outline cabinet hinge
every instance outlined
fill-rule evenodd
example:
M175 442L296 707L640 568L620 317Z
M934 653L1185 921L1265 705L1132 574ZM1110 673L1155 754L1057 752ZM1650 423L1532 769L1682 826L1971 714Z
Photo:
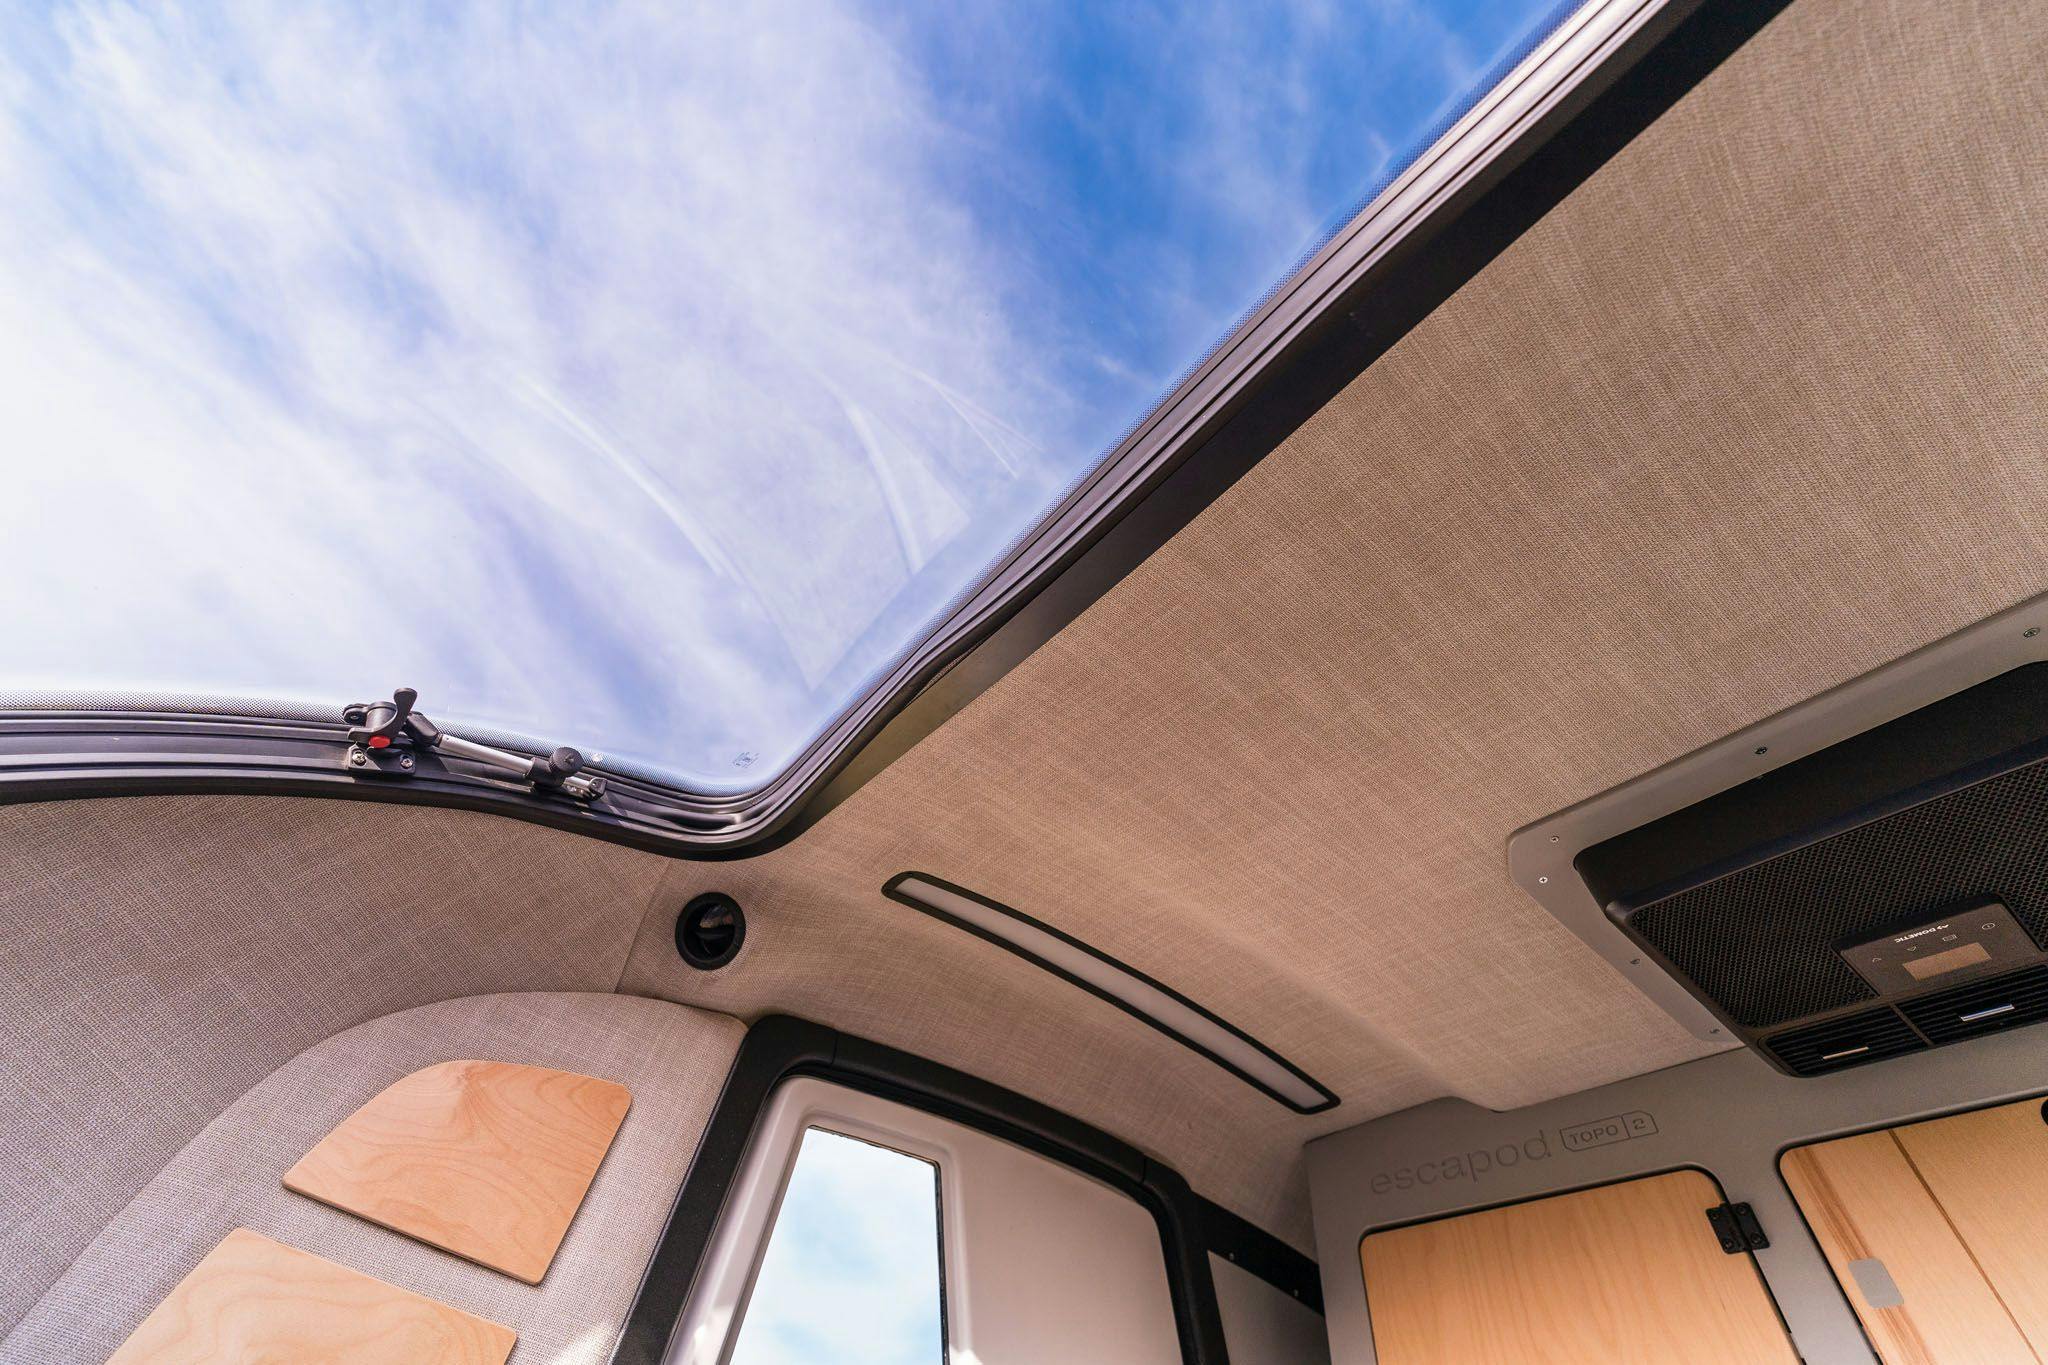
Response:
M1706 1210L1706 1216L1724 1252L1733 1255L1765 1249L1771 1244L1751 1206L1745 1203L1728 1203Z

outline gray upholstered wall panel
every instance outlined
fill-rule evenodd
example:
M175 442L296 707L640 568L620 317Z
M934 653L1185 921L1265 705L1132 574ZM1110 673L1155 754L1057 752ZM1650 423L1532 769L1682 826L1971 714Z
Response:
M375 1017L438 999L507 990L612 990L662 861L584 839L477 814L273 798L145 798L0 808L0 1137L0 1331L4 1331L143 1185L209 1121L277 1066L314 1043Z
M0 1343L0 1365L93 1365L106 1357L228 1231L241 1226L510 1327L520 1334L515 1360L536 1365L602 1365L610 1351L745 1029L736 1019L665 1003L606 994L499 994L440 1002L377 1019L318 1044L254 1084L153 1177ZM529 1286L284 1190L282 1174L341 1120L390 1083L427 1065L465 1058L526 1062L615 1079L632 1091L633 1104L542 1284Z

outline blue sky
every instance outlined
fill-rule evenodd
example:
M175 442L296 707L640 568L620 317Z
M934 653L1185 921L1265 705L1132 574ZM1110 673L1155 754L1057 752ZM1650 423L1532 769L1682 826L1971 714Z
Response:
M924 1160L819 1129L806 1130L740 1330L731 1365L936 1365L944 1358L940 1298L937 1169Z
M0 11L0 375L10 495L0 506L0 692L162 690L345 703L412 684L429 714L575 744L716 789L754 786L784 764L1313 245L1550 20L1551 7L1505 0L1148 6L597 3L402 6L247 0L203 6L80 1Z

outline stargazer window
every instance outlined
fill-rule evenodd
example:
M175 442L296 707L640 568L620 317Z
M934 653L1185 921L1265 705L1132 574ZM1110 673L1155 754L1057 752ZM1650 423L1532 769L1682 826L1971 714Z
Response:
M1404 6L707 4L189 5L53 0L0 14L0 400L6 412L6 494L0 505L0 684L8 699L120 695L149 710L233 697L338 707L412 685L437 722L570 745L699 793L741 793L771 782L919 645L1221 337L1563 17L1545 0L1421 0Z

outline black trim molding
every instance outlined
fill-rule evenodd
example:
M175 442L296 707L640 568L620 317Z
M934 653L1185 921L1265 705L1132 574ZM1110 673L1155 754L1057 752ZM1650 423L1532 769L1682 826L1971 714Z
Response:
M1183 437L1170 462L1137 496L1129 496L1085 539L1026 583L837 759L791 819L746 851L761 852L795 837L985 690L1089 607L1218 498L1369 367L1759 32L1791 0L1666 0L1656 14L1448 199L1405 233L1397 246L1321 306L1313 319L1250 378L1238 395Z
M1219 1205L1198 1196L1204 1240L1211 1253L1244 1270L1322 1315L1325 1309L1318 1263L1282 1240Z
M661 1365L758 1122L778 1085L794 1077L817 1077L974 1127L1075 1169L1117 1189L1146 1207L1158 1223L1185 1365L1221 1365L1228 1360L1208 1257L1213 1251L1321 1311L1315 1264L1299 1252L1195 1194L1176 1172L1108 1134L1021 1095L925 1059L793 1017L769 1016L748 1029L645 1274L613 1355L611 1365Z
M1301 1114L1322 1113L1341 1103L1337 1095L1273 1049L1171 987L1047 923L953 883L920 872L906 871L893 876L882 888L884 895L1007 951L1119 1009L1218 1066L1279 1103ZM1318 1104L1304 1106L1173 1028L1166 1022L1066 970L1017 943L960 918L903 889L906 882L923 882L1020 922L1106 964L1126 976L1162 994L1248 1045L1324 1097Z

